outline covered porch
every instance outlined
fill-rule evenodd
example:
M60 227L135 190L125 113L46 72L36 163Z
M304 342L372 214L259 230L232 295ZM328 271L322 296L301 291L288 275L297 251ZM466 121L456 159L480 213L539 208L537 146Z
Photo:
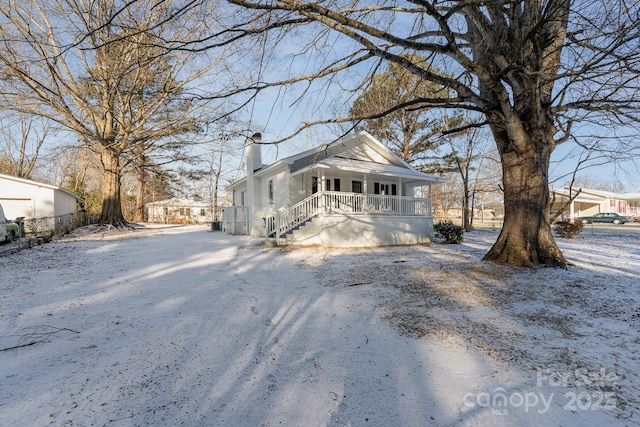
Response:
M267 237L274 238L278 244L318 244L329 247L343 247L409 244L422 243L431 239L433 223L431 212L431 199L402 196L393 196L347 192L321 191L269 217L263 219Z
M332 157L298 169L292 164L292 178L294 182L294 188L299 189L297 193L291 194L293 198L302 199L318 192L349 193L371 195L416 197L416 189L420 189L420 197L431 198L431 186L434 180L425 180L425 175L417 171L387 164L336 157Z

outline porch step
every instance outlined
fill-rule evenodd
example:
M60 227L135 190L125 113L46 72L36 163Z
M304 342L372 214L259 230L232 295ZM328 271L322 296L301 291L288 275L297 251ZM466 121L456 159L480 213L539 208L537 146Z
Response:
M293 234L295 231L300 229L304 227L313 220L313 217L311 217L304 222L300 224L299 224L286 232L286 234Z
M314 217L310 217L312 218L309 218L305 221L303 223L299 224L286 232L282 237L280 238L285 240L285 241L296 234L298 234L303 233L306 226L313 221Z

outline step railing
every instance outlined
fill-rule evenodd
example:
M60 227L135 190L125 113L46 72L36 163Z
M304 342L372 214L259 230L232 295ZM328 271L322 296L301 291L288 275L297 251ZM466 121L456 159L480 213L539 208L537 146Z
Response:
M316 193L311 196L304 199L292 205L286 209L278 213L273 217L267 218L267 236L278 239L291 230L306 222L311 218L315 216L321 211L320 207L323 197L323 193Z
M393 196L340 192L328 192L319 192L296 203L272 217L266 218L267 236L276 238L277 240L293 229L302 225L320 213L359 214L394 215L407 216L431 216L431 199L425 198L417 198L402 196Z

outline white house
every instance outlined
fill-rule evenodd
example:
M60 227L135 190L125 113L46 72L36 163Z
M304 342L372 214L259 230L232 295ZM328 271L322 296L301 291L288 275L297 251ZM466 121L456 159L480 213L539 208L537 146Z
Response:
M148 221L154 223L205 223L213 221L214 216L210 205L206 203L196 201L189 199L173 198L165 200L151 202L146 204L148 216ZM217 211L221 213L221 208Z
M23 217L27 219L35 219L59 217L71 214L75 214L78 197L74 194L55 185L47 184L3 174L0 174L0 200L7 218L12 219Z
M576 188L565 187L558 189L551 189L551 211L556 211L563 210L564 214L571 219L579 217L588 216L603 212L606 213L616 213L626 216L636 216L640 215L640 193L616 193L607 191L582 188Z
M233 206L224 209L223 228L229 234L246 234L274 239L280 244L315 244L331 247L358 247L423 243L433 238L433 220L430 197L432 184L445 181L441 178L419 172L366 132L359 132L334 142L278 161L268 166L262 164L260 133L247 140L246 151L247 176L226 188L233 194ZM417 197L418 189L428 188L428 197Z

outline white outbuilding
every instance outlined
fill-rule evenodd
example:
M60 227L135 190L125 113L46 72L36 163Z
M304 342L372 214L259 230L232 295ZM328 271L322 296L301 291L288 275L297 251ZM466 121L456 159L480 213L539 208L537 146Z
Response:
M58 186L43 183L4 174L0 174L0 202L8 219L23 217L28 220L60 217L75 214L78 197L74 194Z

